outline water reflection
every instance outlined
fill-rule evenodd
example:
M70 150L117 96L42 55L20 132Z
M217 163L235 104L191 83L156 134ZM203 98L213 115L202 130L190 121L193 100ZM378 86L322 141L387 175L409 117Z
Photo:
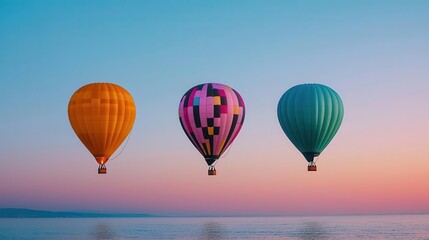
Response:
M300 239L307 240L328 239L329 237L329 233L325 227L321 224L317 222L304 222L300 228L298 228L297 233L297 237Z
M226 239L224 227L220 224L216 222L208 222L202 225L202 239L212 240L221 239Z
M110 225L104 222L100 223L97 223L94 227L91 233L91 235L92 239L99 240L103 240L107 239L107 240L116 238L116 234Z

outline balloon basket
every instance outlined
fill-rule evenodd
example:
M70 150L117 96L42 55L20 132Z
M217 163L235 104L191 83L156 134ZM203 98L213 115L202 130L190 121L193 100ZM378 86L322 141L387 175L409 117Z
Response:
M317 171L317 166L315 165L309 165L308 167L308 171Z
M98 169L98 174L106 174L107 173L107 169L104 165L100 165Z
M216 169L214 167L210 167L208 170L208 175L211 176L215 176L216 174Z

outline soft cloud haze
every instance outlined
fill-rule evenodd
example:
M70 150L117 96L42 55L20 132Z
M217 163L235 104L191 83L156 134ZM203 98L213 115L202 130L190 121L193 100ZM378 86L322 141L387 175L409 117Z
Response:
M429 103L429 1L64 1L0 1L0 12L0 207L20 207L50 210L72 210L122 212L145 212L157 214L243 214L254 215L366 213L412 213L429 212L428 141ZM98 81L118 83L133 95L137 108L137 119L129 142L123 154L107 164L108 175L97 175L97 164L75 135L68 122L67 105L71 95L82 85ZM202 82L221 82L236 89L246 102L247 112L245 123L230 152L217 166L218 176L208 178L206 163L182 132L177 113L180 98L191 87ZM336 90L343 99L345 110L343 123L338 133L319 159L317 172L307 172L305 160L284 135L277 120L276 109L279 98L289 87L306 82L322 83Z

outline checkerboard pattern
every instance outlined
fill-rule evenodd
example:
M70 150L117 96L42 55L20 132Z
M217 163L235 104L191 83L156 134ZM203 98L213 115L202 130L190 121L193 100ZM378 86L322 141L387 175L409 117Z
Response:
M208 165L212 165L230 145L238 134L244 121L245 113L245 107L243 99L238 92L226 85L215 83L205 83L194 87L187 91L182 98L179 107L179 118L183 129L190 140L193 144L205 158Z

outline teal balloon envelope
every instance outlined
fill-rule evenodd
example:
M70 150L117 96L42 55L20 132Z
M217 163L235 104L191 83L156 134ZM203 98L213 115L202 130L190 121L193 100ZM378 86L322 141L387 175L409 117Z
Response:
M301 84L291 88L284 93L279 102L277 109L278 119L283 130L288 138L303 155L309 164L308 171L316 171L317 169L314 160L327 146L336 134L342 122L344 113L344 108L343 103L339 95L331 88L321 84Z

